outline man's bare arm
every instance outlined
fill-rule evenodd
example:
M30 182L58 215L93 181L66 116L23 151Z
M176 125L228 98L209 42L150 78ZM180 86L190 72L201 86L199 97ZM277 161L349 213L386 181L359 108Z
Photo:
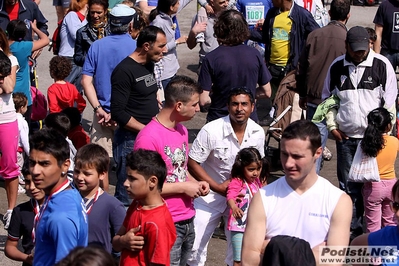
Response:
M382 36L383 26L378 24L375 24L375 30L377 38L375 42L374 43L374 50L376 53L380 53L381 51L381 46Z
M326 246L348 246L349 242L350 234L350 227L352 216L352 202L349 196L345 193L341 195L341 196L332 215L331 220ZM319 248L321 248L325 245L320 245L315 248L313 248L313 252L315 256L316 262L317 264L319 261ZM341 264L333 264L336 265L343 265Z
M256 89L256 99L265 98L270 98L272 93L271 88L271 87L270 83L267 83L267 84L260 86Z
M198 162L190 158L189 157L188 164L188 169L190 173L196 180L200 181L204 181L208 183L211 190L225 196L227 192L227 188L229 183L230 183L230 180L226 181L221 184L217 183L213 178L211 178Z
M242 250L242 257L241 266L257 266L261 264L263 258L264 248L264 242L266 234L266 217L260 193L258 192L254 197L249 207L248 214L246 229L244 233L243 239Z

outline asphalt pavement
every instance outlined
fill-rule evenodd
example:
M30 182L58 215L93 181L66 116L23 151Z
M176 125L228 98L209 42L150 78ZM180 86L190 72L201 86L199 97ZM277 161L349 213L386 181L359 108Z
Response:
M198 46L194 50L190 50L184 45L179 45L177 49L180 66L178 74L190 76L195 79L197 78L196 72L198 61ZM349 28L356 25L374 27L373 20L377 7L364 7L352 6L351 11L351 16L347 25ZM46 94L48 88L53 82L49 75L48 64L53 55L45 48L38 60L37 72L39 77L39 89ZM208 255L207 266L214 266L225 265L224 260L226 252L226 241L218 239L212 239L208 248ZM196 14L196 1L189 4L178 16L179 23L182 35L188 35L190 29L192 17ZM329 139L327 145L334 155L332 160L324 164L321 174L337 186L336 169L335 142ZM55 10L50 1L42 0L39 6L45 16L49 21L49 31L51 36L57 24ZM191 121L184 123L189 130L191 143L196 134L205 123L205 114L199 112ZM5 257L3 252L7 233L0 222L0 266L8 266L21 265L21 263L12 261ZM4 182L0 182L0 217L1 219L7 208L7 201L4 186ZM83 124L86 130L87 130L91 123L92 113L92 108L89 103L83 115ZM110 176L110 185L112 191L116 182L115 174L111 171ZM18 204L28 200L27 195L18 195ZM281 172L276 172L277 175L281 175ZM107 57L113 55L103 55Z

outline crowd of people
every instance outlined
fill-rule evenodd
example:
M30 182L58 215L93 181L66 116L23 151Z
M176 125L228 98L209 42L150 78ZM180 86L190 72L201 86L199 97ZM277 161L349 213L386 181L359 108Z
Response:
M47 22L39 8L40 1L20 0L3 0L0 4L0 175L4 180L8 203L3 219L8 235L5 247L6 256L27 265L91 265L206 265L209 242L215 229L222 223L227 242L225 261L228 266L251 265L293 265L293 260L302 265L315 265L320 262L322 247L355 246L391 246L399 248L399 198L394 166L399 148L399 141L392 133L396 128L398 86L395 72L399 47L396 13L399 7L394 0L387 0L380 5L374 19L375 30L358 26L347 29L346 24L350 16L350 0L332 0L328 14L321 1L273 0L198 0L198 13L194 14L189 35L181 34L177 17L190 0L131 1L83 0L54 0L58 21L57 40L52 40L55 56L49 61L49 73L54 82L47 90L48 107L40 105L46 112L44 119L32 119L38 112L38 91L32 79L32 64L50 42ZM285 175L270 184L270 163L265 153L265 126L274 121L273 100L288 79L293 85L288 89L295 92L289 103L307 111L303 119L292 122L283 129L279 145L281 165ZM184 44L191 50L199 44L198 81L178 74L179 67L177 46ZM336 141L338 188L319 175L329 132ZM359 152L375 162L379 182L352 183L351 169ZM181 123L190 120L200 111L207 112L207 120L190 146L187 128ZM80 123L87 99L93 109L92 126L87 133ZM117 179L114 197L109 194L109 169L115 169ZM30 200L17 206L17 194L27 192ZM17 246L22 240L22 250Z

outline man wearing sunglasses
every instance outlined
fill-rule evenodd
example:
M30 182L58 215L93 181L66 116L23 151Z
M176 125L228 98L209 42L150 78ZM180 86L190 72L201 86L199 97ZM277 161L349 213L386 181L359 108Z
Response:
M254 147L258 149L262 157L264 157L264 149L265 135L264 130L251 119L249 118L254 109L254 98L251 92L245 88L233 88L227 97L228 101L227 105L228 115L220 118L208 123L201 129L193 143L189 154L188 169L192 176L199 181L207 181L211 189L208 195L194 199L194 205L196 212L194 221L195 235L195 239L194 244L188 264L195 266L205 264L207 252L207 247L210 239L217 225L223 216L227 222L229 211L226 202L227 187L230 182L230 172L236 156L239 150L249 147ZM227 257L225 261L228 265L233 266L233 261L230 231L225 230L228 246Z

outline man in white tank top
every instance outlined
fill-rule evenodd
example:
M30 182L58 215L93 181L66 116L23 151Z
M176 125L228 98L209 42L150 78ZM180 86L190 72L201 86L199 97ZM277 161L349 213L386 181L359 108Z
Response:
M294 236L308 241L318 262L318 246L348 246L350 234L350 225L352 214L352 203L349 196L322 177L316 175L315 164L322 152L320 132L312 122L305 120L299 120L289 125L283 133L280 145L282 166L286 175L278 180L264 187L254 196L249 209L247 226L244 235L242 253L242 265L259 265L263 256L264 249L273 236L282 235Z

